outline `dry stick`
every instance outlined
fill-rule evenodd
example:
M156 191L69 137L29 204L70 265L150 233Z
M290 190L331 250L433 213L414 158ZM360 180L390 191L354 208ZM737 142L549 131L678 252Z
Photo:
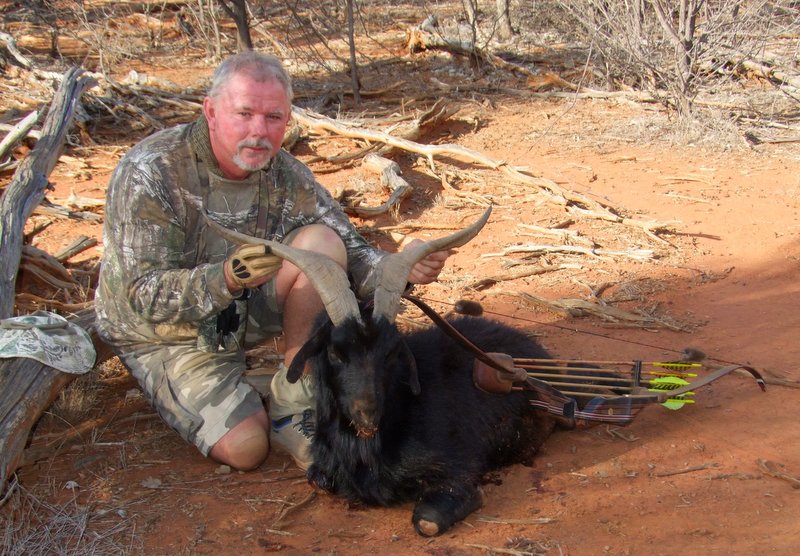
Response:
M284 520L289 514L297 511L310 503L315 499L317 494L315 490L312 490L304 499L297 503L284 508L273 523L273 527L280 527L285 525Z
M529 245L515 245L504 248L500 253L485 253L481 257L497 257L517 253L523 253L535 255L542 255L550 253L558 253L581 254L598 258L603 257L627 257L639 261L646 261L652 259L654 255L653 250L647 249L636 249L628 251L617 251L598 248L593 248L571 245L559 245L561 246L528 244Z
M422 135L422 131L426 128L433 127L444 121L454 114L456 110L448 104L445 99L440 99L402 130L398 130L394 136L409 141L414 141ZM313 158L308 162L312 162L323 160L330 163L342 163L363 157L371 152L376 151L380 154L385 154L392 150L391 146L378 147L383 143L378 142L369 145L365 148L359 149L353 152L341 155L328 157L317 157ZM355 124L351 123L347 125L355 126Z
M467 287L478 290L484 289L502 281L512 280L562 270L570 267L567 265L554 265L550 266L536 265L518 267L511 271L505 273L488 276L475 281L468 284Z
M548 194L552 202L588 217L617 223L642 229L650 237L662 243L666 241L655 235L655 231L673 229L676 222L644 221L621 217L604 205L585 196L561 187L553 181L545 178L537 178L526 174L504 161L493 159L481 153L456 144L425 145L406 139L396 137L384 132L356 127L346 122L338 121L299 107L293 106L293 116L312 133L320 134L325 131L353 139L360 139L383 144L406 151L420 154L427 157L430 167L434 169L434 156L450 156L499 171L518 182L533 186Z
M642 327L659 326L678 331L683 331L687 328L651 317L640 315L609 306L604 306L582 299L564 299L552 301L524 292L519 292L507 290L500 290L488 293L495 295L506 295L519 297L526 301L550 311L569 317L577 317L589 315L597 316L605 320L617 322L619 321L632 323Z
M507 519L487 516L480 516L477 521L489 523L514 524L521 524L525 525L532 524L547 524L556 522L556 519L552 518L540 518L518 519L511 518Z
M39 111L33 111L14 126L0 143L0 162L5 158L6 154L15 144L28 135L29 131L37 121L39 116Z
M71 258L93 247L98 243L97 239L82 235L77 238L69 245L63 248L53 255L55 259L62 263L67 261Z
M800 479L779 470L777 463L762 459L757 460L758 467L763 473L773 477L788 481L794 489L800 489Z
M16 61L26 69L30 70L34 69L29 59L22 54L18 49L16 45L16 41L13 36L4 32L0 32L0 39L5 43L7 51L13 56Z
M715 468L720 467L718 463L711 462L694 466L690 466L683 469L671 471L667 471L655 473L654 472L653 476L658 477L664 477L687 473L703 470L711 468Z
M73 211L65 207L54 204L45 199L33 209L33 214L51 216L58 218L62 218L78 220L82 220L98 222L102 220L102 216L89 211Z
M48 299L25 292L16 295L16 303L18 308L21 312L25 312L29 308L35 308L48 307L62 313L74 313L92 307L94 302L90 301L79 303L67 303L54 299Z
M365 216L370 217L379 215L399 208L400 202L411 194L412 188L404 178L400 177L401 171L399 164L393 161L374 153L369 153L363 160L362 166L380 174L380 180L382 185L392 191L389 199L384 203L376 207L349 207L349 210L354 212L359 216Z
M563 227L544 227L520 223L516 223L517 227L535 232L535 234L527 234L523 232L518 233L522 236L543 235L555 236L566 242L579 243L591 247L595 247L595 243L591 240L580 235L580 233L576 230L563 229ZM573 224L570 221L568 225Z
M19 265L19 269L28 273L45 284L57 289L66 290L76 290L79 286L77 282L68 282L60 279L52 275L46 269L28 262L24 261Z
M69 272L57 258L42 250L30 245L23 245L22 254L21 266L25 266L26 263L37 266L45 273L57 279L59 283L70 283L73 285L68 287L74 287L77 283ZM64 287L60 285L57 287Z

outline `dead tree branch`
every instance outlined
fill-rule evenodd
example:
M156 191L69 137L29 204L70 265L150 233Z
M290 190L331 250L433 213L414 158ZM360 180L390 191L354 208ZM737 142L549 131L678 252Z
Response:
M62 151L65 137L70 125L81 94L94 81L80 69L71 69L64 77L52 103L43 127L42 136L29 155L19 166L12 181L6 189L0 201L0 242L4 246L0 258L0 318L10 317L13 313L15 282L21 256L23 231L26 220L43 199L48 183L48 177L52 171Z
M39 118L39 111L33 111L15 125L12 128L0 143L0 164L6 158L6 154L20 141L26 137Z
M384 203L376 207L365 207L359 206L349 207L347 210L363 217L370 217L380 215L399 208L399 204L412 193L412 188L405 179L400 176L401 171L400 167L396 162L380 156L374 153L366 155L363 161L363 166L368 169L378 173L380 177L381 184L391 191L389 199Z
M309 134L321 134L328 132L341 136L385 145L425 156L431 168L435 167L434 156L449 156L464 161L499 171L516 182L532 186L546 194L551 202L588 218L593 218L642 229L647 235L656 240L663 241L656 233L674 228L675 222L641 221L620 216L617 211L578 193L563 188L551 180L532 176L502 160L496 160L481 153L456 144L445 144L425 145L377 130L366 129L341 120L335 120L303 108L293 106L293 115L298 122L307 129Z

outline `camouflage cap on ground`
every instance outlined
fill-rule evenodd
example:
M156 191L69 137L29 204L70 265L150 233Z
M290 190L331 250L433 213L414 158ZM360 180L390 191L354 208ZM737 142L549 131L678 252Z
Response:
M64 372L75 374L85 374L95 365L96 353L90 335L78 325L71 323L59 315L45 311L37 311L31 314L0 320L0 358L15 358L19 357L30 358Z

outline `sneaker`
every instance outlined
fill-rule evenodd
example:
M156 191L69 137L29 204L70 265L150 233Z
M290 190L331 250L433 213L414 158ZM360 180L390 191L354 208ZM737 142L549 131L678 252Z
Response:
M311 444L315 430L315 421L314 410L306 409L300 414L290 415L276 420L272 420L270 440L272 444L284 450L293 457L298 467L305 471L309 468L313 461L311 454Z

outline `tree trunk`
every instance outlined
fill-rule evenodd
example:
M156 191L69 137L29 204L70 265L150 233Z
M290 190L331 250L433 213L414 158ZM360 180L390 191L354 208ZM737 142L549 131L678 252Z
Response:
M80 69L73 68L64 75L60 86L52 102L42 130L41 138L26 158L22 161L13 178L0 199L0 243L4 247L0 253L0 319L9 317L13 315L15 284L21 256L24 224L33 211L42 202L48 183L48 177L52 171L62 151L65 137L71 123L75 108L83 91L93 80Z
M239 52L253 49L252 39L250 33L248 12L246 0L218 0L220 5L229 17L230 16L234 21L237 28L237 43Z
M503 40L507 40L512 37L514 32L511 24L509 0L496 0L497 22L497 34L499 39Z
M346 0L348 27L348 36L350 55L350 63L351 79L355 104L360 105L360 82L356 54L354 23L354 4L355 0Z

